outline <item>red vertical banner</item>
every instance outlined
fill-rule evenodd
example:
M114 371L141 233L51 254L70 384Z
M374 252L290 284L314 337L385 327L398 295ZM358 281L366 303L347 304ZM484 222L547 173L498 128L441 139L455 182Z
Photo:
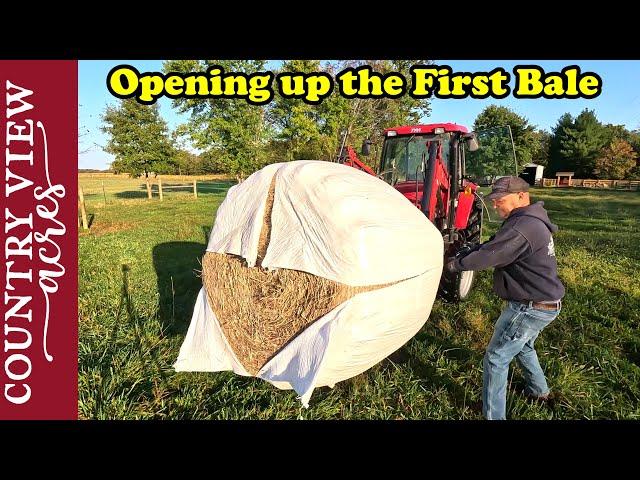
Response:
M0 280L3 288L2 311L3 324L0 330L0 419L76 419L78 394L77 377L78 318L77 307L77 142L78 74L76 61L0 61L0 137L5 172L2 187L4 227L1 232L4 255Z

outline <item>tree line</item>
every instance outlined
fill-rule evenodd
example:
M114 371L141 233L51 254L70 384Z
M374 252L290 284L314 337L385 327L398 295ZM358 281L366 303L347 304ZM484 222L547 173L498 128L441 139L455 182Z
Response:
M107 108L102 116L102 131L108 134L107 152L116 156L110 168L115 172L134 175L227 173L241 179L270 163L303 159L334 160L343 144L360 145L363 140L379 138L384 128L400 125L417 124L430 113L429 99L415 99L407 95L394 99L347 99L335 92L318 105L309 105L298 99L284 98L277 93L268 105L254 106L241 99L173 99L172 104L179 112L188 114L188 121L171 132L160 114L158 105L142 105L131 99L122 100L115 106ZM477 157L487 171L503 164L505 158L513 159L513 149L520 168L529 162L546 166L545 177L560 171L574 171L576 178L640 178L640 168L636 165L640 152L640 130L630 131L621 125L601 124L592 110L585 110L576 117L564 113L550 132L539 129L522 116L505 107L492 105L485 108L474 121L473 128L479 133L483 154ZM417 63L432 63L426 60L339 61L322 64L314 60L291 60L283 63L278 71L313 72L324 71L332 75L348 67L367 65L379 73L399 72L410 79L409 67ZM249 74L266 70L266 62L257 60L174 60L163 63L164 73L205 71L209 66L220 65L227 71ZM372 156L362 160L374 167L380 155L381 141L373 141ZM194 154L188 143L199 152ZM501 135L486 135L498 131ZM507 125L511 135L507 138Z
M631 131L620 125L604 124L598 120L594 111L586 109L575 117L568 113L563 114L550 132L536 128L529 120L505 107L490 105L481 112L474 122L473 128L478 132L481 146L477 156L472 158L481 164L476 168L483 169L489 175L502 173L491 169L505 169L505 165L513 162L514 149L519 171L529 162L545 166L545 176L550 177L561 171L572 171L577 178L622 179L640 179L640 130ZM513 139L513 148L508 133L507 126L510 127Z

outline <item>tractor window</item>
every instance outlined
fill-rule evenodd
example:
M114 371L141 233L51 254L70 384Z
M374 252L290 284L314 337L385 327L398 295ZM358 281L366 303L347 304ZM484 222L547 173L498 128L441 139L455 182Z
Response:
M423 173L421 169L423 154L428 156L427 145L427 139L423 136L414 135L410 137L402 137L390 138L386 140L384 155L381 166L381 176L387 183L394 184L407 181L423 181Z
M442 142L442 158L443 162L446 167L448 172L452 172L452 167L450 163L450 144L451 134L447 133L441 136Z
M385 145L381 165L380 176L386 182L392 185L403 182L410 181L417 181L422 182L424 179L424 172L422 172L422 162L423 156L428 159L428 142L441 140L443 143L443 157L448 169L450 167L448 163L450 155L450 134L446 134L442 136L424 135L416 135L386 138Z

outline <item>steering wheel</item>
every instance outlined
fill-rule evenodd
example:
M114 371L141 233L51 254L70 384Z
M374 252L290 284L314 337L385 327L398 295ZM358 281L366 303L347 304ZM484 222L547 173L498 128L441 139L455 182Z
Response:
M377 175L378 178L383 179L382 177L386 174L394 171L396 169L389 169L387 170L386 170Z

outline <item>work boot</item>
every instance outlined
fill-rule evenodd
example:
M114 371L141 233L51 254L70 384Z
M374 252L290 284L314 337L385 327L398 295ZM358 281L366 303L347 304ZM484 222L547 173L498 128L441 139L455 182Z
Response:
M524 394L527 398L536 402L540 404L548 406L550 408L554 408L561 398L557 392L551 392L547 394L540 396L536 396L528 394Z

